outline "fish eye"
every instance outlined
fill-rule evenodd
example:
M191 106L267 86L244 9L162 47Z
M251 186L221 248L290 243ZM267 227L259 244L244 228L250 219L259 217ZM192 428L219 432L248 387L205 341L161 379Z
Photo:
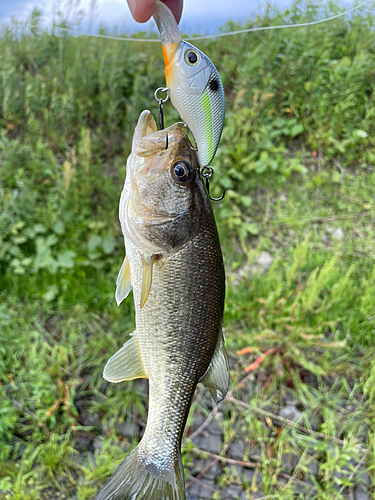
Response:
M190 49L186 51L185 56L185 61L191 66L195 66L199 61L199 57L197 52L193 50Z
M178 183L186 183L186 182L191 180L192 177L194 172L192 167L188 162L184 161L176 161L172 166L172 176L174 180Z

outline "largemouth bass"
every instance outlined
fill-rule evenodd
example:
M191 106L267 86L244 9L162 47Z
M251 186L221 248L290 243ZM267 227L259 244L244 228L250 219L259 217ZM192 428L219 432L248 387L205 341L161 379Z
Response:
M172 104L180 116L187 125L193 135L197 149L198 161L201 167L210 165L215 155L220 139L223 127L225 114L225 99L223 86L219 74L210 59L201 51L188 42L182 40L176 21L171 11L164 3L157 0L154 18L160 33L164 59L166 80Z
M134 135L131 154L128 159L125 185L121 196L119 217L125 241L126 257L117 279L116 299L119 305L133 287L136 316L136 330L120 350L111 357L105 368L103 376L107 381L116 382L143 377L149 379L149 411L146 429L141 441L119 467L98 495L97 500L185 500L183 469L180 451L181 441L193 395L198 382L202 382L217 402L224 398L228 388L228 365L222 332L225 283L222 255L214 217L206 191L202 181L195 151L187 138L185 124L179 123L158 132L150 111L144 111L140 116Z

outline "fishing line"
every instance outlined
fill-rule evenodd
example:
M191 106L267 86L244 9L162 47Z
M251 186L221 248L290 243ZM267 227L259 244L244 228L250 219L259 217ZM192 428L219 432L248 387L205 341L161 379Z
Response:
M353 12L368 3L372 0L367 0L351 9L330 17L315 21L310 22L291 25L283 25L262 27L252 28L237 30L229 32L219 33L213 35L201 36L186 38L186 40L192 40L209 39L226 36L231 36L240 33L246 33L250 32L270 30L277 29L281 29L302 27L315 25L323 23L341 17L346 14Z
M324 23L336 19L359 9L370 2L372 0L365 0L364 2L348 10L330 17L314 21L296 24L259 27L243 29L209 35L183 38L184 40L191 41L198 40L213 39L226 36L232 36L237 34L270 30L294 28L310 26ZM139 38L123 37L111 35L94 34L90 34L83 32L61 27L53 26L52 31L66 32L75 35L106 39L130 42L160 43L160 39L146 38ZM29 26L30 30L32 28L40 28L40 26Z

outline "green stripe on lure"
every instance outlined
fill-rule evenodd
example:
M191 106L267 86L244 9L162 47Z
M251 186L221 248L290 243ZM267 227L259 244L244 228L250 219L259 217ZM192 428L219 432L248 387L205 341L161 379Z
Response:
M223 86L219 74L211 61L205 54L189 43L182 40L175 18L168 7L158 0L156 4L156 10L154 14L154 18L160 32L165 65L166 82L169 89L170 97L174 107L193 134L197 149L198 161L201 167L210 165L215 155L222 132L225 114L225 99Z

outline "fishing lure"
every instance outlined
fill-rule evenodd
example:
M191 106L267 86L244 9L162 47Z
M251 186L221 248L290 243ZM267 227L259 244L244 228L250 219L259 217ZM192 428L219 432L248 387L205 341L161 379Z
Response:
M214 65L206 55L188 42L182 40L175 18L169 8L163 3L157 0L154 18L160 33L164 57L166 81L171 101L174 107L193 135L197 151L198 162L201 167L210 165L215 155L220 139L223 127L225 114L225 99L223 86L219 75Z

